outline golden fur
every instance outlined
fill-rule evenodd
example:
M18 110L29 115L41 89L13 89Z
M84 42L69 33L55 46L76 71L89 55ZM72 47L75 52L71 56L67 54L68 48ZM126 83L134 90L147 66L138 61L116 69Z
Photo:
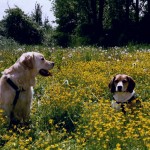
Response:
M45 60L44 56L42 54L35 52L28 52L21 55L21 56L16 63L9 68L4 70L2 77L0 79L0 108L3 109L7 116L10 117L10 114L12 110L14 114L14 117L23 122L27 121L29 119L31 103L32 103L33 89L32 91L34 84L35 86L35 78L39 73L41 70L41 75L47 76L51 74L47 71L53 68L54 64L53 62ZM15 85L20 89L24 89L24 91L20 92L19 97L13 111L13 103L15 95L16 94L14 89L6 82L8 78L12 80Z

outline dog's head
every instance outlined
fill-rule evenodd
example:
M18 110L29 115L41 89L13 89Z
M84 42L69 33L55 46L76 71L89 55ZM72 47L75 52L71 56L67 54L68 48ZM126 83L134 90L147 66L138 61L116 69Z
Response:
M54 62L53 62L46 60L42 54L37 52L29 52L22 54L22 55L18 61L21 65L22 65L27 69L32 70L36 73L38 73L42 75L43 76L49 76L52 74L48 71L54 67Z
M111 80L109 84L109 88L112 93L117 92L128 92L132 93L135 87L135 83L133 79L131 79L133 78L129 76L124 74L119 74L115 76L114 76L112 80Z

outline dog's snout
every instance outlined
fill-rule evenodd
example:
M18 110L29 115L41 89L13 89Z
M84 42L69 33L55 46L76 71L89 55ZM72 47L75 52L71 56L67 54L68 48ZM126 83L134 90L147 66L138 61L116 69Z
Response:
M118 91L122 91L122 86L118 86Z
M52 61L47 61L48 65L52 68L54 67L55 63Z

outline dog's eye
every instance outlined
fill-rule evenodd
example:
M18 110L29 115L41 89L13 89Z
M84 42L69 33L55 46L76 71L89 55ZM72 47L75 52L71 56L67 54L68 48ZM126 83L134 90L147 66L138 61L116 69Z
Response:
M120 81L116 80L113 82L117 83Z
M41 57L41 60L44 61L44 57Z
M128 81L126 80L121 81L124 83L125 83Z

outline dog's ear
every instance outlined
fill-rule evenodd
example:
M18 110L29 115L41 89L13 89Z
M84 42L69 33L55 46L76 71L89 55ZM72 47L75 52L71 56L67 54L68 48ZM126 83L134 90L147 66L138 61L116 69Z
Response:
M23 56L22 57L21 62L23 65L24 66L29 69L33 69L33 56L31 55L27 55L27 54Z
M115 78L114 76L113 78L110 82L108 86L111 92L112 93L113 93L117 90L116 89L114 82Z
M129 84L127 90L128 92L132 93L135 87L135 81L131 78L133 77L128 76L127 79Z

